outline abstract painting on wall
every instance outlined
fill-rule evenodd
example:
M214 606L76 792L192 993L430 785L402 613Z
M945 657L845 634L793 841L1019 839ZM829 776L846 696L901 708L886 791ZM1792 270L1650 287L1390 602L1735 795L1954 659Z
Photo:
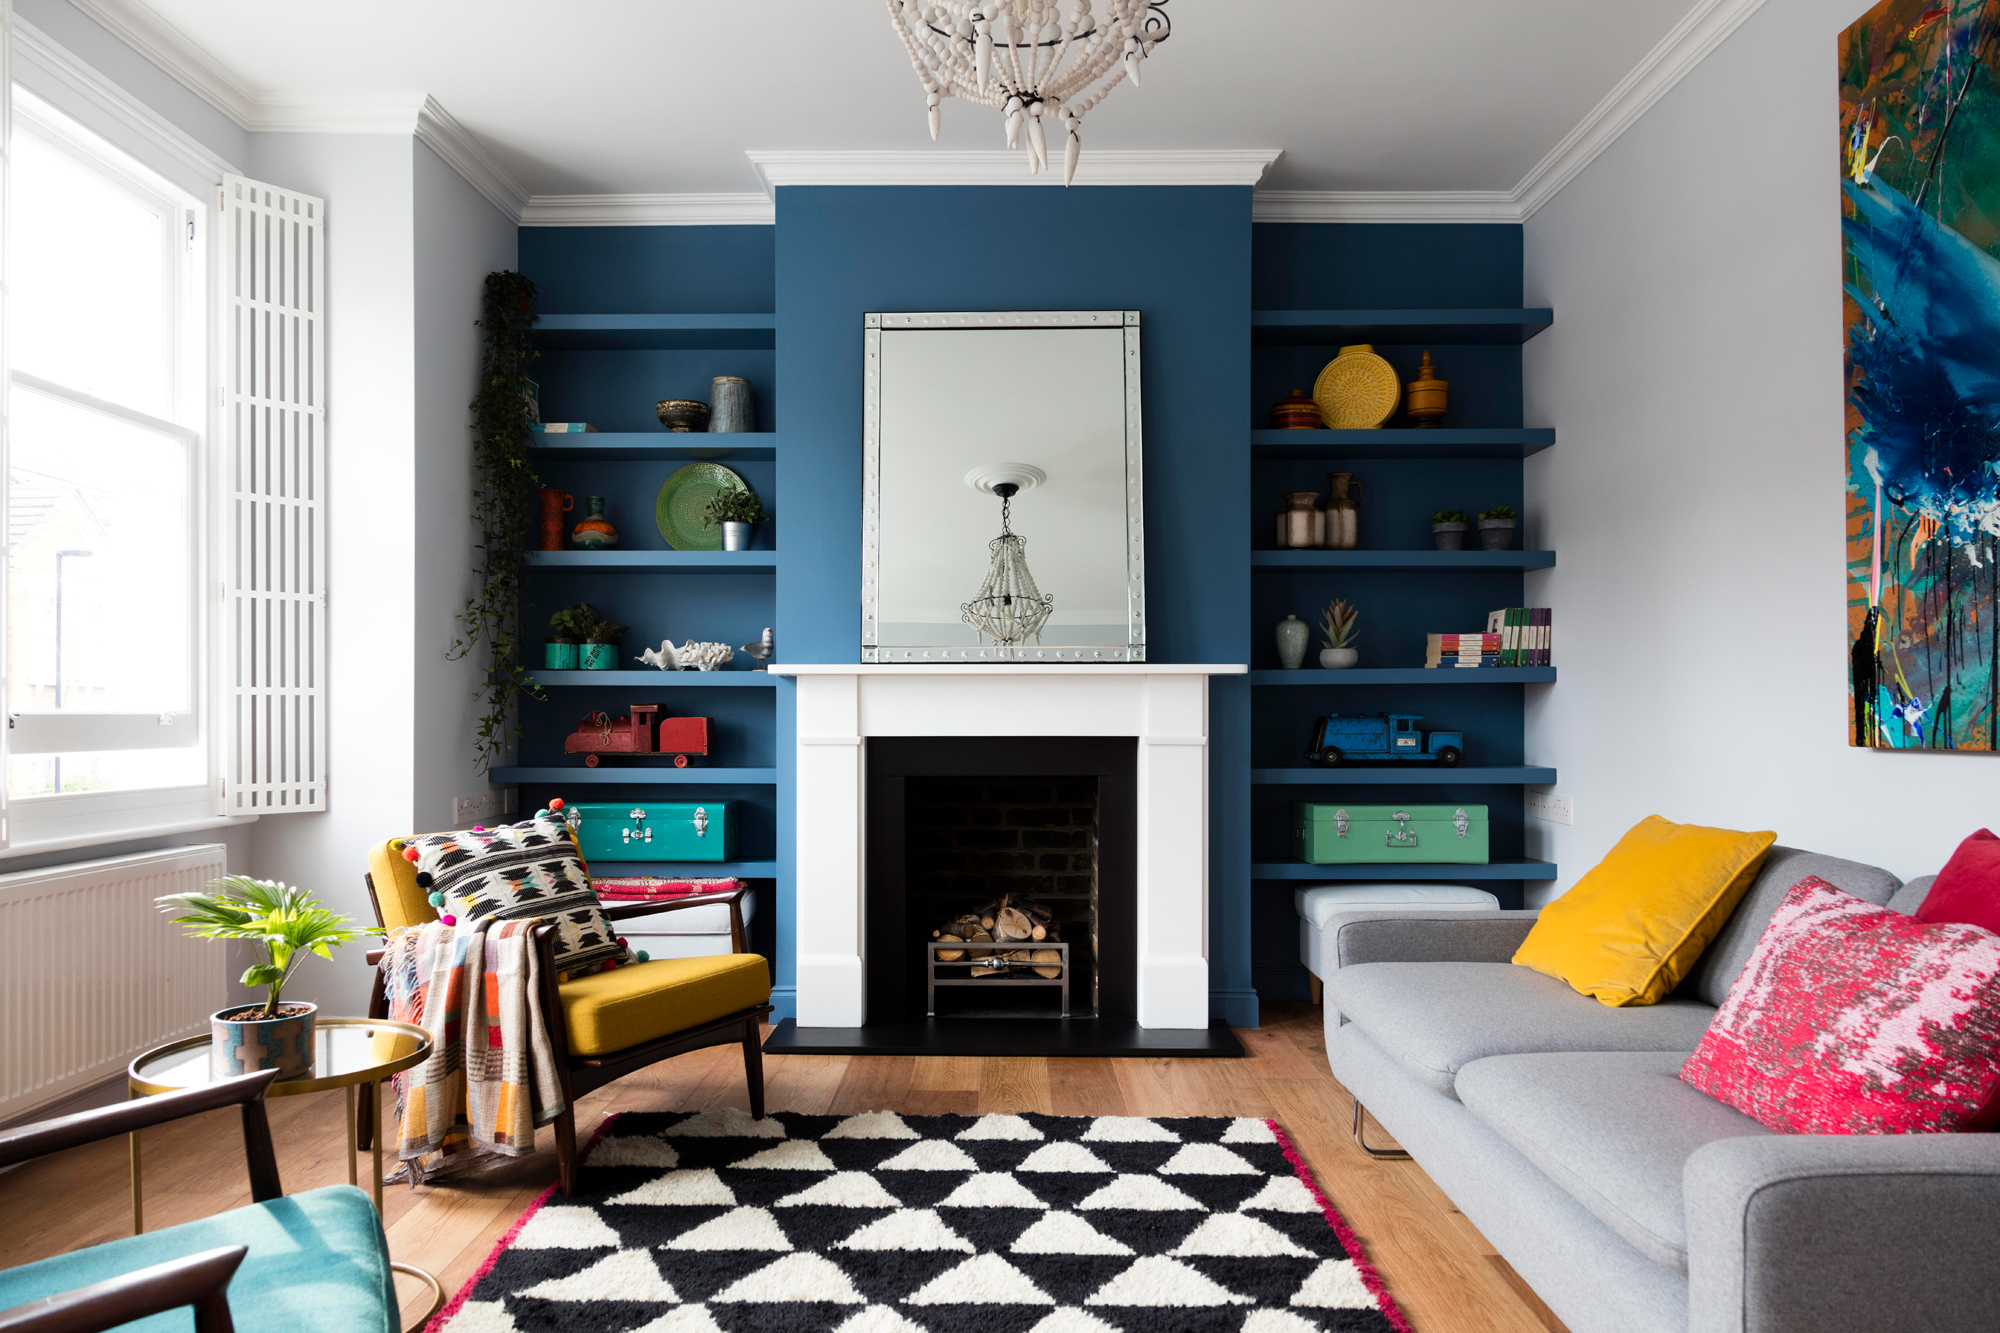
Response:
M1995 750L2000 658L2000 257L2000 0L1884 0L1841 35L1840 62L1846 359L1846 442L1851 744L1883 748Z

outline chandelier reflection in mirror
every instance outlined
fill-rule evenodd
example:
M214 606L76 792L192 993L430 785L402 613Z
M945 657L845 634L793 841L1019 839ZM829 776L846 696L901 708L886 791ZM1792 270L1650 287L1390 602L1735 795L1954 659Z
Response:
M1164 0L1105 0L1103 18L1093 14L1091 0L1055 0L885 0L926 93L931 138L939 137L941 99L950 96L1003 109L1007 147L1026 147L1031 174L1049 169L1045 117L1060 121L1065 133L1064 185L1072 182L1080 155L1082 118L1125 79L1139 87L1143 60L1171 33Z
M1033 638L1037 642L1054 608L1053 595L1041 593L1027 564L1024 538L1010 530L1011 499L1022 487L1012 480L983 485L968 479L976 489L984 489L1001 498L1001 534L989 544L990 564L978 596L961 608L963 620L978 632L982 639L1004 648L1018 646ZM1038 475L1040 469L1025 469Z

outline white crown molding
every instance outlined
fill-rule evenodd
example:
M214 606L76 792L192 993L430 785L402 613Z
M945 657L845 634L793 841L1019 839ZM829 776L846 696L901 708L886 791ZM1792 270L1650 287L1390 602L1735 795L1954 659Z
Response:
M1252 217L1255 222L1298 223L1469 223L1520 222L1520 207L1512 191L1394 191L1371 192L1258 190L1253 196Z
M459 123L433 98L425 97L417 113L414 131L417 139L430 147L456 172L505 216L517 222L521 220L530 201L527 191L488 151L482 143Z
M253 91L238 81L234 75L168 21L138 0L69 0L76 7L244 129L252 129L259 101Z
M764 192L745 193L708 193L606 195L540 195L530 197L520 213L521 225L546 226L743 225L774 225L775 205Z
M297 133L414 134L428 98L418 93L391 94L317 95L261 98L255 105L248 128L256 132Z
M32 24L16 15L10 25L13 74L29 94L45 101L58 90L77 99L135 137L136 141L205 184L219 185L224 175L238 172L236 167L79 59Z
M1062 186L1061 172L1028 173L1025 151L877 151L873 150L751 151L745 153L768 191L785 185L897 185ZM1283 150L1126 150L1085 148L1076 175L1077 186L1189 185L1208 186L1255 186Z

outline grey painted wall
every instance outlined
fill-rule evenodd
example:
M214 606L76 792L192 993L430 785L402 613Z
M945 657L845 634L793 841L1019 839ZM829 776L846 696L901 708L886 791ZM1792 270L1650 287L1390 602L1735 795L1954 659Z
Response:
M1960 838L1995 818L2000 755L1863 751L1846 745L1841 260L1839 232L1837 34L1865 9L1865 0L1771 0L1526 225L1527 304L1554 306L1556 325L1525 348L1528 424L1557 426L1559 445L1529 461L1526 545L1555 548L1559 566L1528 584L1535 601L1555 608L1557 685L1529 687L1528 763L1555 765L1578 813L1573 828L1529 820L1530 850L1558 861L1565 889L1643 816L1778 832L1781 842L1880 864L1905 878L1936 870Z

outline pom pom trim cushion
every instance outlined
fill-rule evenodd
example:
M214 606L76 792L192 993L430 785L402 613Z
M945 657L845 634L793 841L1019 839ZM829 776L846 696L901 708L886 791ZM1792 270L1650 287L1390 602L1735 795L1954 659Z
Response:
M1868 903L1816 877L1793 884L1681 1075L1683 1081L1779 1132L1826 1134L1949 1132L1990 1127L2000 1110L2000 935L1969 924L1928 924Z
M544 918L556 927L553 945L555 967L566 975L630 961L630 955L616 940L569 829L560 819L549 818L492 828L423 835L408 840L408 850L416 853L419 873L431 876L433 892L443 896L440 920L446 923Z

